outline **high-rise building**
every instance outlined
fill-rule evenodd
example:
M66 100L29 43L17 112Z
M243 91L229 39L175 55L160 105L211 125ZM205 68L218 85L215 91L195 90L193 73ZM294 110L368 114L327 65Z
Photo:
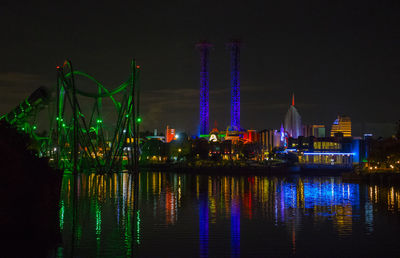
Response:
M169 128L168 124L166 130L166 134L165 138L167 143L168 143L175 139L175 129Z
M346 116L341 116L339 114L337 118L332 125L331 132L331 137L334 137L336 133L342 133L344 137L351 137L352 135L351 125L351 121L350 117Z
M289 137L296 138L298 138L298 136L301 136L302 132L301 117L298 112L294 105L294 95L293 93L292 100L292 104L286 114L284 121L284 127L285 131L289 134Z
M318 138L325 137L326 135L325 125L303 125L303 131L302 136L307 137L313 136Z
M264 152L271 153L273 148L275 147L279 147L280 145L280 133L276 130L268 129L266 129L259 132L257 138L258 142L261 144L263 151Z

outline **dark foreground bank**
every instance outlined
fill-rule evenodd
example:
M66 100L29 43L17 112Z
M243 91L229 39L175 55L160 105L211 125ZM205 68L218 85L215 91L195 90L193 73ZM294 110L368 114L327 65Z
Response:
M43 158L38 158L33 148L33 144L30 140L28 136L19 132L10 126L4 123L0 125L0 170L2 174L2 178L0 181L0 222L2 243L3 247L1 251L3 257L45 257L52 253L61 242L59 226L59 207L60 191L62 176L62 172L49 167L47 159Z

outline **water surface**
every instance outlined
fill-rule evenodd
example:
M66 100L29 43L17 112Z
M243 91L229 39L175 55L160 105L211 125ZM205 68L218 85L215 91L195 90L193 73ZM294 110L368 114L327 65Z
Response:
M259 176L216 176L153 172L155 173L142 173L136 177L126 173L107 175L84 174L76 177L76 188L74 188L74 175L64 175L60 212L60 223L63 239L63 247L59 249L59 256L68 257L123 257L127 256L144 257L203 257L328 256L357 256L361 257L374 256L400 256L400 246L398 239L400 228L400 188L392 186L358 184L343 182L340 177L309 177L299 176L281 177Z

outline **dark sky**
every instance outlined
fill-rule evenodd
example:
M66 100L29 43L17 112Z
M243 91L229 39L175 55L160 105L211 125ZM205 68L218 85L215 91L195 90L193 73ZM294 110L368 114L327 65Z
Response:
M318 123L330 125L338 114L346 114L352 118L355 133L372 132L381 135L390 135L393 130L393 125L400 117L399 85L400 57L400 2L394 1L203 1L135 1L105 4L88 1L72 2L52 1L46 4L18 1L0 2L0 90L0 114L6 113L42 84L54 89L56 76L55 68L67 58L71 60L76 69L89 73L112 89L128 78L131 58L135 58L142 69L142 106L143 128L164 130L167 124L174 128L195 133L197 129L199 108L199 55L194 46L197 41L205 38L214 45L210 58L210 125L217 121L220 129L225 128L230 120L230 57L225 44L232 38L242 39L241 60L241 115L242 127L250 129L279 128L290 103L291 93L295 92L297 108L305 124ZM78 87L89 89L92 85L83 81ZM105 111L105 117L111 118L110 111Z

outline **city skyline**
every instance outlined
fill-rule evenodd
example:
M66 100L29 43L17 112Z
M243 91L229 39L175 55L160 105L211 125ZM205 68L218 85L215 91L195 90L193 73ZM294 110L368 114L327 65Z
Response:
M37 4L30 9L28 2L23 10L18 3L8 3L0 11L5 40L0 43L3 53L1 62L0 86L3 93L0 114L7 113L39 86L55 87L56 67L67 58L71 60L77 69L87 72L111 88L120 83L120 78L126 78L130 72L125 66L135 57L141 68L143 130L163 129L168 125L182 131L196 132L199 119L199 63L194 44L204 38L215 46L210 55L210 126L216 121L221 129L229 124L230 102L230 57L225 44L232 38L239 38L243 43L241 49L241 123L243 128L250 129L279 128L289 105L291 92L296 93L296 106L305 124L324 124L328 127L340 113L351 117L355 136L365 132L386 136L393 134L398 115L399 105L396 96L400 93L397 87L399 65L396 61L400 55L397 45L399 36L398 6L395 2L377 3L352 2L348 3L315 3L285 5L260 3L246 4L233 2L214 4L194 1L191 6L185 5L168 9L163 2L155 6L143 2L130 6L106 5L85 3L78 9L67 9L68 4L63 2L44 6ZM140 11L152 9L151 17L144 16ZM80 87L89 88L87 83L81 82ZM127 13L136 18L131 20L125 17ZM63 17L74 17L68 23ZM114 21L114 17L122 17L120 22Z

